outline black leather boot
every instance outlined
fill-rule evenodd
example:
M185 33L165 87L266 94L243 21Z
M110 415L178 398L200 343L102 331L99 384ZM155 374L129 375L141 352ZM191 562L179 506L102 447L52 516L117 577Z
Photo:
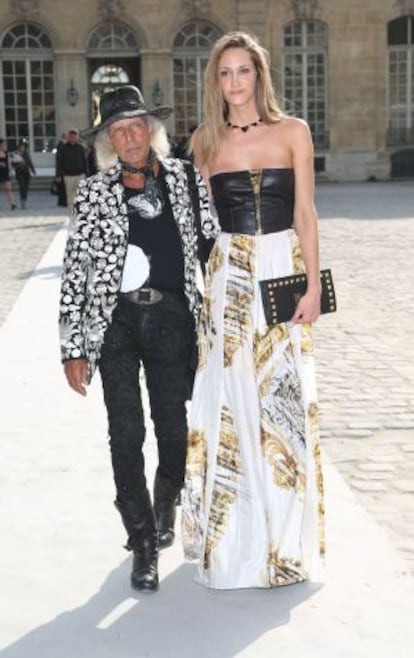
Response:
M172 503L159 503L156 507L156 520L157 524L159 545L160 549L168 547L173 544L175 537L174 527L176 515L176 505L175 501Z
M159 585L158 572L158 535L150 499L148 492L146 492L141 504L130 500L121 501L116 499L115 504L120 514L128 534L128 540L125 548L133 552L133 565L131 575L131 584L135 589L153 591L157 590Z
M156 591L159 587L158 568L158 547L157 534L154 529L150 534L140 540L133 549L133 565L131 575L131 583L132 587L138 590Z
M179 489L157 473L155 478L154 487L154 509L158 534L159 548L166 548L173 544L175 536L174 527L176 516L176 509L179 493Z

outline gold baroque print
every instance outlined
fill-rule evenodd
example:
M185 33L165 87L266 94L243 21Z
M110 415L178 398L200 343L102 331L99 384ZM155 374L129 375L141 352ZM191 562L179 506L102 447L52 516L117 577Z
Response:
M264 333L257 331L255 332L253 344L253 348L255 367L256 373L260 373L270 361L274 350L278 343L282 342L288 338L288 332L285 323L266 328Z
M212 308L213 300L210 294L206 291L203 298L203 302L200 316L198 332L198 359L197 370L201 370L206 366L208 357L213 345L216 334L216 329L213 320Z
M305 267L301 251L299 239L297 233L293 230L289 231L289 235L291 246L292 251L293 269L293 274L300 274L305 272Z
M279 558L277 549L272 547L268 554L268 565L270 585L273 587L291 584L303 581L304 577L301 568L301 563L296 560L290 560L286 558Z
M322 467L320 443L318 442L314 448L314 453L316 477L316 483L318 495L318 512L319 534L319 543L321 556L325 554L325 548L326 544L325 539L325 516L324 493L323 480Z
M205 284L205 289L199 323L198 340L198 370L202 370L206 366L209 354L213 346L216 333L216 328L213 319L213 308L214 300L212 296L212 284L214 276L224 264L224 255L217 243L213 247L207 265L207 272Z
M217 469L213 487L212 500L209 515L204 554L204 568L209 569L211 553L224 534L227 526L230 513L230 508L237 498L237 483L242 471L242 465L238 440L234 420L229 409L224 406L221 412L221 425L217 458Z
M260 386L261 425L265 429L281 439L291 452L302 461L305 457L306 426L301 384L291 344L287 343L276 361L272 359L272 367L268 371Z
M261 432L261 441L262 451L265 458L272 470L274 483L281 488L290 489L297 491L304 491L306 484L306 477L298 461L294 455L279 437L272 433L266 432L262 427Z
M313 355L314 351L313 338L312 325L309 323L304 323L301 327L301 352L304 357L311 355Z
M204 477L207 460L207 448L205 436L203 431L194 429L191 429L188 434L187 451L187 470L190 471L189 476L197 476Z
M241 235L233 235L231 239L229 257L229 274L226 292L226 304L224 312L224 364L226 368L232 365L234 355L238 348L246 341L251 331L251 305L253 300L254 290L253 284L255 251L253 239L249 236Z
M212 277L223 267L224 261L224 255L217 243L215 243L210 254L207 266L208 277Z
M271 337L272 328L268 328L265 333L262 334L258 331L255 332L253 344L253 353L256 373L260 373L271 358L273 349L273 343Z
M316 486L318 497L318 515L319 529L320 549L321 555L325 555L325 517L324 490L321 451L319 436L319 409L317 403L314 402L308 405L308 416L311 435L314 448L313 449L313 454L315 465L315 470Z
M222 409L221 418L221 424L220 441L217 456L217 462L220 467L233 473L235 479L241 472L241 460L234 420L228 408L224 406Z
M202 507L204 506L205 490L205 476L207 465L207 447L204 432L200 430L191 429L188 436L188 448L187 453L185 490L184 495L182 513L182 534L185 550L186 557L191 560L198 559L201 551L203 527L202 526Z

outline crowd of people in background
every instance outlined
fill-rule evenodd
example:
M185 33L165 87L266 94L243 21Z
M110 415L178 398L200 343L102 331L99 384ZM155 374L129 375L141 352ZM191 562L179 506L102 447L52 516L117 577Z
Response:
M24 210L26 207L27 199L31 176L36 173L30 154L27 141L23 140L19 143L15 151L10 155L7 148L7 144L5 138L0 138L0 188L4 192L12 210L17 208L12 187L12 174L15 175L18 187L20 202L20 207Z
M57 197L57 206L62 207L67 207L72 210L75 192L80 179L93 175L99 170L93 140L88 140L82 144L79 132L76 128L71 128L68 132L62 133L61 137L55 148L55 175L52 183L51 190ZM12 211L17 207L12 186L12 177L15 176L18 189L21 209L26 209L31 177L37 173L30 154L29 142L25 138L21 141L14 152L9 154L5 138L0 138L0 189L5 195ZM189 140L197 126L192 126L189 136L181 137L169 136L171 155L180 159L191 160L192 158L188 151Z

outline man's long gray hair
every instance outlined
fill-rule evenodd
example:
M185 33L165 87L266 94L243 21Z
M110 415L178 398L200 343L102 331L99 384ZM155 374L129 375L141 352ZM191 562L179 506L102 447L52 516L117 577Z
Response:
M117 155L112 145L109 135L108 128L98 132L95 142L96 158L99 169L104 170L114 166L117 161ZM149 115L146 118L148 122L151 138L151 145L157 156L164 157L168 156L170 152L170 146L166 130L164 124L158 119Z

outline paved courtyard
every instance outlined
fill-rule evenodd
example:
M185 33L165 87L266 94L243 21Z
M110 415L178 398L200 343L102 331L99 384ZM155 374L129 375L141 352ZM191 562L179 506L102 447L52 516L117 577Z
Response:
M67 214L48 193L32 193L30 209L8 213L0 196L0 326L0 355L3 359L2 398L4 404L0 429L5 467L1 476L1 520L3 549L0 559L3 598L0 613L6 622L1 633L5 658L68 658L129 656L174 657L169 645L179 642L181 658L193 656L195 641L203 658L271 658L277 645L280 658L366 658L409 657L413 643L408 602L408 573L414 574L414 446L413 369L410 337L414 308L412 255L414 251L414 187L411 183L319 184L316 197L321 222L322 266L332 268L338 299L338 313L322 317L315 328L323 442L326 455L329 578L323 589L282 588L280 592L206 593L190 584L188 565L183 565L178 541L161 559L162 588L152 601L132 600L128 588L128 559L114 567L122 541L120 523L110 505L112 483L106 446L101 443L106 431L99 386L93 385L86 401L69 392L57 365L56 296ZM154 624L160 619L166 630L154 639ZM207 614L218 638L202 624ZM154 463L154 446L148 443L149 463ZM240 630L226 636L229 625ZM254 606L257 615L244 614Z
M321 404L324 445L329 455L368 510L387 528L412 574L414 569L414 366L411 343L412 323L414 316L414 186L410 183L368 183L360 185L323 185L317 188L317 201L321 222L322 264L333 269L338 300L338 313L320 318L316 331L319 359L319 392Z

